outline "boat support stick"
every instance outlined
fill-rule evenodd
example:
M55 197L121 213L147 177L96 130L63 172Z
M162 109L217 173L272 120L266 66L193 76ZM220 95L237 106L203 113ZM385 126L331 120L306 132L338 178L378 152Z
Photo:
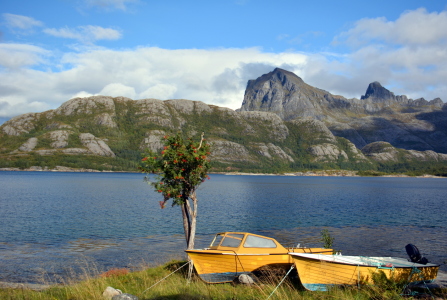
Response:
M171 273L155 283L151 286L145 290L141 293L139 294L140 296L153 287L159 283L163 281L170 276L188 264L192 263L190 262L192 261L189 261L187 262L177 269Z
M291 267L289 270L283 278L275 288L266 300L267 300L272 296L282 283L289 274L294 268L294 267L293 263Z

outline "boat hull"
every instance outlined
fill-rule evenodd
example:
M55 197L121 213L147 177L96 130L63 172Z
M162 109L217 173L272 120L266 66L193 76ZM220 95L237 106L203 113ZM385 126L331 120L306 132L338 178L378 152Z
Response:
M335 256L331 255L323 257L318 255L302 256L290 254L297 269L300 280L303 286L307 289L313 291L325 291L332 286L345 285L355 285L374 284L374 275L382 272L387 278L398 282L400 281L408 283L432 280L436 278L439 266L434 264L423 265L409 262L403 259L395 258L374 257L368 258ZM334 258L333 262L329 259Z
M208 283L218 283L231 282L240 275L259 272L281 274L286 272L292 266L293 262L288 253L265 253L261 254L257 253L253 254L248 253L238 254L236 252L212 250L185 250L193 263L196 270L201 279ZM332 253L332 249L324 249L318 248L318 251ZM303 251L312 251L310 247Z
M252 254L254 255L246 254L240 255L233 253L226 253L218 252L212 253L203 251L187 251L188 254L193 263L196 270L201 279L209 283L217 283L230 282L234 280L234 278L242 274L246 274L251 273L257 270L270 268L275 269L288 269L292 264L290 257L287 253L281 254Z

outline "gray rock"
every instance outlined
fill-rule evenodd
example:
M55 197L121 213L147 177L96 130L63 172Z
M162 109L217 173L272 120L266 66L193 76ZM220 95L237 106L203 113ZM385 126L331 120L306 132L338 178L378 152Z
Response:
M83 133L79 135L79 137L83 145L88 148L91 153L102 156L115 157L115 155L104 141L100 139L95 137L93 134L89 133Z
M200 101L195 101L180 99L176 100L166 100L165 103L172 106L175 109L180 113L188 114L192 114L193 112L200 113L207 112L211 112L212 110L210 106Z
M163 149L164 145L162 141L163 136L165 136L167 132L160 130L153 130L146 133L146 136L140 144L140 150L144 151L145 149L149 149L150 151L157 152Z
M65 148L68 144L68 139L70 134L74 132L71 131L63 130L58 130L54 131L51 131L49 134L51 140L52 138L53 142L51 143L51 147L56 148Z
M429 150L425 151L408 150L404 156L408 159L412 160L425 161L447 161L447 154L443 154L434 152Z
M339 149L336 145L327 143L323 143L325 144L320 144L312 146L308 149L309 153L315 157L315 161L324 161L326 162L338 160L341 157L345 159L346 160L348 159L348 155L344 151Z
M264 143L251 143L250 146L254 148L257 153L261 155L271 159L274 157L291 162L294 162L293 158L289 155L281 148L271 143L266 144Z
M240 274L242 275L239 275L238 279L240 283L248 285L254 284L254 282L253 278L249 275L245 274Z
M314 143L335 143L337 142L335 137L332 133L323 122L317 120L309 119L296 119L290 122L300 127L300 132L306 135L312 136Z
M105 299L109 300L113 298L115 296L122 294L122 291L118 289L116 289L112 287L109 286L104 290L103 294L102 294Z
M143 100L139 100L136 104L137 109L136 110L136 115L143 115L147 114L152 115L157 115L170 116L169 110L168 108L162 100L150 99L141 99Z
M350 143L348 143L348 145L349 151L352 153L354 160L355 158L357 163L362 162L368 161L368 160L365 156L360 150L356 148L354 144Z
M79 98L75 98L68 101L64 103L58 108L50 113L48 117L51 118L55 115L72 115L87 114L91 114L100 109L104 110L114 111L115 109L114 98L106 96L91 96L93 97ZM120 98L126 100L131 100L126 98Z
M112 300L138 300L139 298L133 295L125 293L117 295L116 295L112 297Z
M18 136L23 132L21 132L14 127L9 125L5 123L3 126L2 131L8 135L13 136Z
M31 138L30 138L23 144L18 148L19 151L26 152L32 151L37 145L38 141L38 139L34 137L33 137Z
M117 125L113 119L113 117L111 114L107 113L103 113L96 116L95 119L96 124L107 127L112 128L116 128L117 126Z
M140 122L143 123L151 123L167 128L171 129L175 129L175 127L172 121L172 120L171 116L166 116L150 115L146 115L148 116L143 116L139 118Z
M254 162L257 160L250 155L249 151L244 146L237 143L225 140L221 140L211 139L210 142L212 147L212 151L210 157L212 160L216 160L224 162L241 162L245 161Z
M375 142L370 144L369 144L364 147L361 149L365 156L377 161L381 161L383 162L390 161L394 162L398 161L399 151L395 148L389 143L385 142Z
M16 136L20 135L24 133L28 133L32 130L35 129L35 125L36 121L40 118L40 113L27 113L15 117L5 122L2 126L2 131L8 135Z
M253 123L258 129L261 124L267 124L269 132L268 138L277 141L281 141L287 138L288 134L289 134L288 129L284 122L277 114L269 112L253 111L242 111L234 115L247 128L241 133L249 135L257 135L258 131L254 129L250 123Z

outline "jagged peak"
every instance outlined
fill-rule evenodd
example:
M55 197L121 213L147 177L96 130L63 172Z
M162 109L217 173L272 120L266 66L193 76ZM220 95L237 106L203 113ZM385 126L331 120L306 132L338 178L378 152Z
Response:
M278 78L284 83L285 79L287 79L295 81L297 83L304 83L304 81L298 76L294 73L280 68L276 68L271 72L266 75L272 74L269 76L273 77L277 77Z
M394 93L390 91L381 85L379 81L374 81L368 85L365 95L361 96L362 101L363 100L369 98L373 98L384 99L388 100L389 99L394 99L395 97Z
M277 81L281 82L282 85L286 85L288 82L292 82L296 84L303 84L304 82L301 78L292 72L279 68L275 68L274 70L268 73L264 74L256 79L252 80L249 80L247 84L247 89L251 88L258 85L261 85L268 81Z
M283 74L297 78L299 78L301 81L302 79L294 73L290 71L288 71L284 69L278 68L278 67L274 69L271 73L276 74Z

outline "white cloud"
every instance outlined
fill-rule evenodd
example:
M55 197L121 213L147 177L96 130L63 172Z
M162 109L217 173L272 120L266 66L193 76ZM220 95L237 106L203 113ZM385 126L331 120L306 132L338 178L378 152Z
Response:
M334 38L335 44L351 46L351 52L341 57L333 57L325 55L314 57L315 61L310 61L304 71L306 80L310 83L348 97L358 97L365 92L367 84L373 81L378 81L387 86L396 94L404 94L414 99L421 97L431 100L436 97L441 97L445 103L447 99L446 86L447 66L447 11L428 13L424 8L404 12L397 20L391 21L381 18L359 20L353 27Z
M0 43L0 65L7 68L12 69L28 66L36 65L44 62L45 61L44 57L50 54L50 52L42 48L36 46L24 44L16 44Z
M136 95L135 90L133 87L124 85L125 84L117 83L111 83L107 85L98 93L98 95L111 96L120 96L127 97L133 99Z
M12 29L18 29L24 32L30 30L34 27L38 27L43 26L43 23L30 17L19 15L12 14L8 13L3 13L2 15L5 21L6 25L7 26Z
M93 94L83 91L81 91L77 93L70 97L71 99L74 98L84 98L92 96L94 96Z
M119 39L123 36L120 31L110 28L105 28L98 26L86 25L88 26L79 26L75 28L61 28L57 29L53 28L47 28L42 31L48 34L57 37L72 39L74 39L84 43L91 43L100 40L115 40Z
M152 47L119 51L95 49L79 53L68 53L53 64L72 67L58 72L37 71L25 67L16 71L0 72L0 83L11 90L7 97L0 94L0 102L8 102L7 109L0 108L0 116L12 116L21 110L21 113L30 112L32 107L27 104L37 101L45 101L47 105L44 109L56 108L73 97L81 97L100 94L112 96L123 96L135 99L151 98L162 99L190 99L235 109L241 107L247 80L256 78L263 72L269 72L279 65L296 72L306 61L306 55L294 53L264 53L259 48L196 50L198 49L170 50Z
M139 96L141 98L153 98L161 100L165 100L173 98L173 97L177 91L177 87L174 85L160 83L155 85L140 93Z
M396 44L410 46L444 44L447 42L447 11L428 13L423 7L419 9L405 12L395 21L389 21L383 17L371 19L367 18L357 21L354 27L336 37L335 42L345 42L350 45L356 47L363 44L368 44L372 42L380 42L392 45Z
M92 7L97 7L107 9L116 9L120 10L125 11L127 10L127 6L128 4L139 3L139 0L84 0L84 2L87 6Z

